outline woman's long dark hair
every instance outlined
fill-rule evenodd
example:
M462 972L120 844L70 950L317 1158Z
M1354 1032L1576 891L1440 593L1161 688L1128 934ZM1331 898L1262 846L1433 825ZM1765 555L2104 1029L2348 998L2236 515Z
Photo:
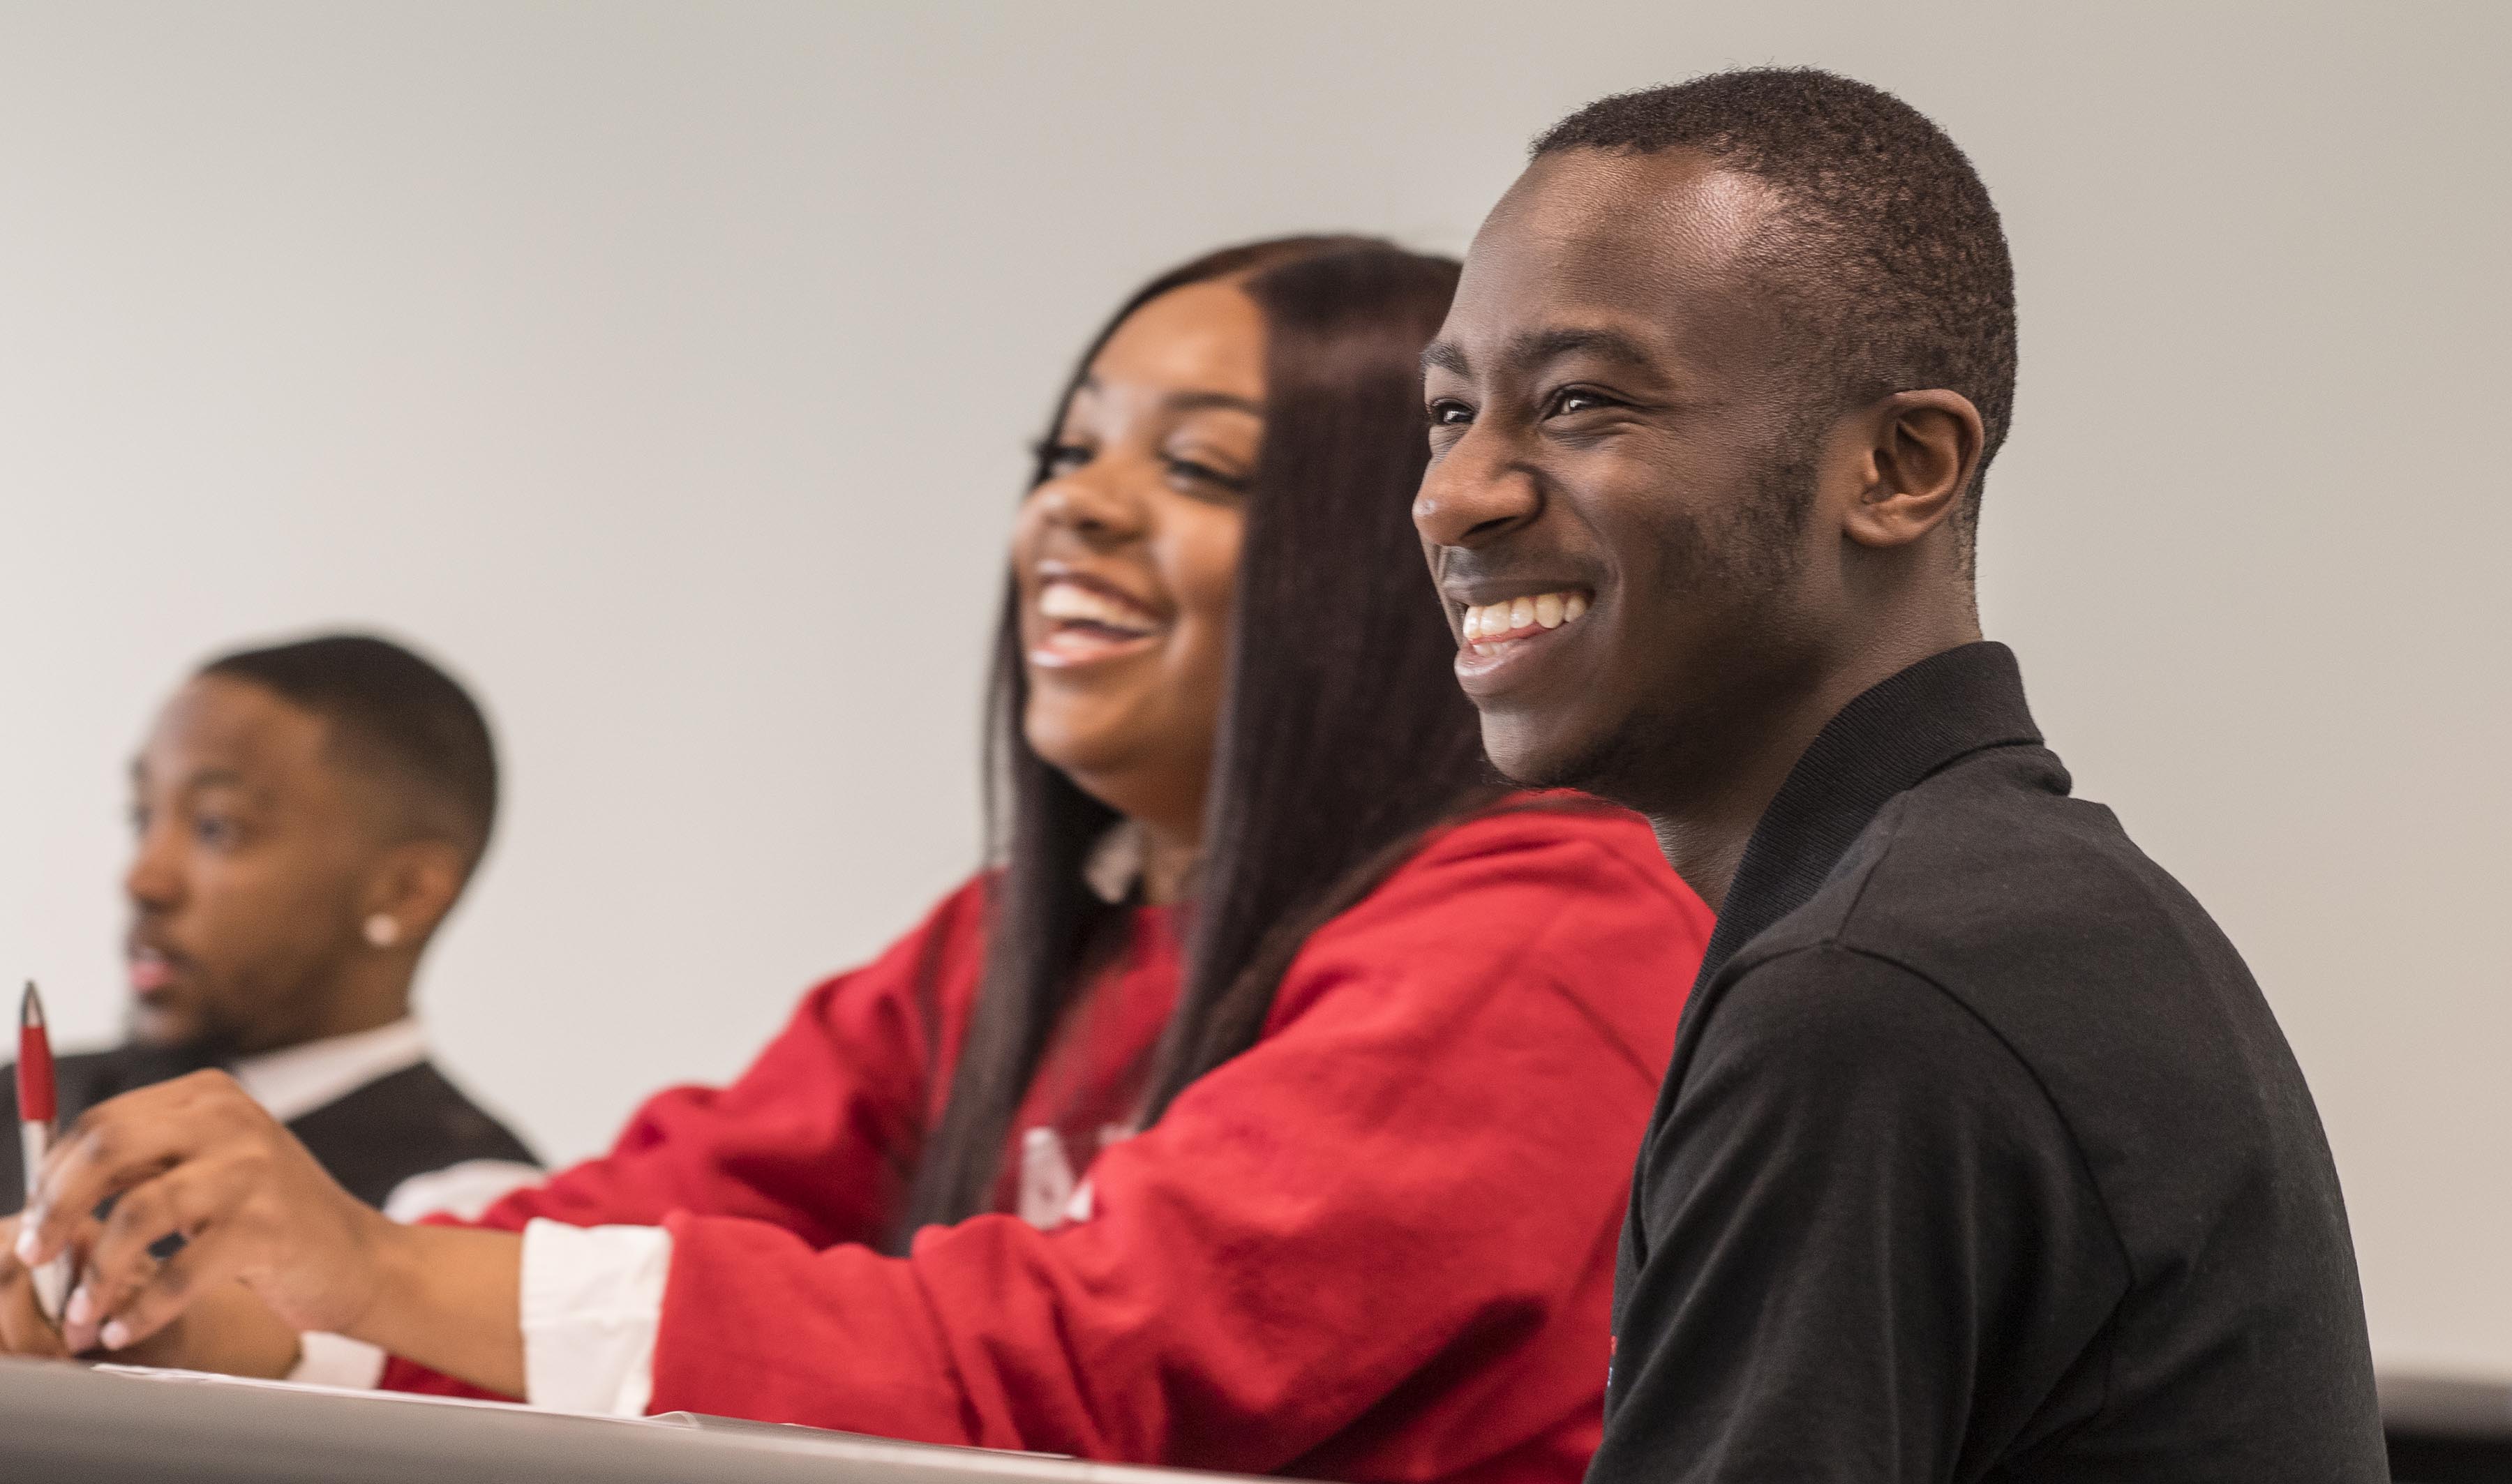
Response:
M1185 285L1238 278L1268 322L1266 424L1247 507L1234 606L1227 687L1187 938L1184 983L1158 1052L1143 1120L1153 1121L1189 1083L1256 1041L1285 968L1312 929L1370 890L1437 825L1497 799L1473 714L1450 673L1455 644L1426 571L1408 511L1427 459L1417 356L1443 320L1459 266L1364 237L1306 237L1251 244L1207 255L1156 278L1121 306L1080 359L1048 431L1109 335L1143 303ZM1085 860L1118 817L1029 747L1016 589L1007 585L994 669L987 812L1002 867L993 886L983 980L945 1105L922 1152L895 1240L991 1208L1010 1126L1060 1016L1115 944L1118 914L1085 884Z

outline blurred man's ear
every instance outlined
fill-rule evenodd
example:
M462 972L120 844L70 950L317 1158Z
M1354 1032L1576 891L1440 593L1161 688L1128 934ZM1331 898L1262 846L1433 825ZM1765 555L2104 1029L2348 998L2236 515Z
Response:
M364 933L370 945L382 951L424 944L449 913L467 880L469 864L463 852L449 840L423 838L402 841L386 848L370 871L363 917Z

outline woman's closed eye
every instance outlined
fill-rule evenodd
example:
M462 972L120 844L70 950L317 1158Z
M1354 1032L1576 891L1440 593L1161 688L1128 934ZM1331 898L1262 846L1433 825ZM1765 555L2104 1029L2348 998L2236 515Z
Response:
M1074 441L1052 441L1040 446L1036 451L1041 480L1063 477L1087 466L1097 454L1095 449Z
M1209 498L1244 496L1251 485L1247 475L1235 473L1199 458L1184 454L1163 454L1163 463L1170 484L1181 491Z

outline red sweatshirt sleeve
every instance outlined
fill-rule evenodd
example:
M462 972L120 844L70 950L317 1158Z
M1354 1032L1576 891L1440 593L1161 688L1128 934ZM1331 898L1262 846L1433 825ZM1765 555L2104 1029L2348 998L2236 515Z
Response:
M506 1196L470 1224L519 1231L535 1217L575 1225L660 1225L674 1211L693 1210L773 1224L810 1246L878 1240L895 1210L921 1141L931 1086L940 1003L958 1010L973 979L982 939L983 885L974 880L941 904L926 921L867 966L818 985L744 1074L726 1087L683 1086L661 1092L641 1107L608 1152ZM478 1396L490 1394L395 1357L380 1380L385 1388Z
M685 1086L666 1090L643 1104L607 1153L513 1193L485 1213L478 1224L519 1230L533 1217L579 1225L658 1225L669 1212L686 1209L772 1222L815 1246L879 1239L916 1155L929 1094L940 986L972 973L983 909L981 887L972 881L870 965L815 986L778 1035L735 1082L724 1087Z
M673 1214L674 1251L657 1347L652 1408L734 1414L910 1438L1244 1470L1425 1478L1462 1473L1600 1406L1612 1244L1632 1156L1710 920L1629 817L1541 813L1485 818L1449 832L1367 899L1315 933L1287 975L1264 1039L1189 1089L1154 1128L1104 1152L1092 1167L1093 1215L1048 1232L1001 1215L925 1230L902 1260L856 1245L819 1246L776 1221Z

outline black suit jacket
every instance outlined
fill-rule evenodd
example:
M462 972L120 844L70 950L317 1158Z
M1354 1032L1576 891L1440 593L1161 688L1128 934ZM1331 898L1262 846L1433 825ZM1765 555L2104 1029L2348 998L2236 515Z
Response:
M395 1187L411 1177L477 1158L537 1163L536 1157L519 1138L471 1101L428 1061L375 1078L287 1124L333 1177L364 1202L380 1207ZM133 1045L101 1052L65 1056L56 1062L60 1124L64 1127L89 1108L122 1093L216 1064L195 1057ZM0 1138L0 1195L13 1211L23 1205L23 1173L17 1140ZM0 1073L0 1081L14 1087L14 1065Z

